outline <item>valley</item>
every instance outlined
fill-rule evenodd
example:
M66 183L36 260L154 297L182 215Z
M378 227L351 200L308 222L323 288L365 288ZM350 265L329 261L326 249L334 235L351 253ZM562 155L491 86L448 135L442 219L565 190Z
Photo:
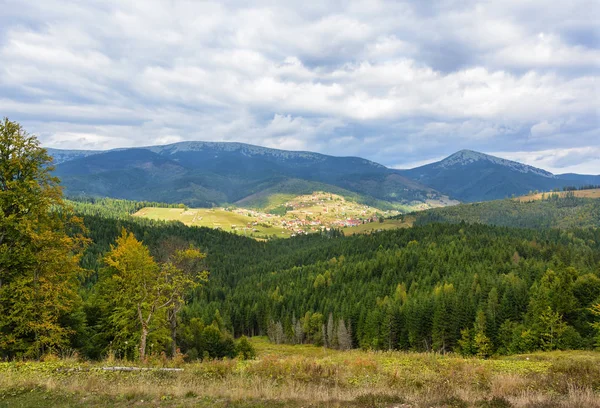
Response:
M233 207L204 209L200 208L142 208L133 215L137 217L143 217L156 220L178 221L190 226L202 226L262 239L277 237L281 238L329 230L333 228L355 232L366 230L380 229L384 224L379 223L379 218L391 217L400 213L395 210L387 211L349 201L339 195L323 192L314 192L313 194L294 197L289 196L270 201L266 208L262 210ZM387 222L384 228L396 227L395 223Z

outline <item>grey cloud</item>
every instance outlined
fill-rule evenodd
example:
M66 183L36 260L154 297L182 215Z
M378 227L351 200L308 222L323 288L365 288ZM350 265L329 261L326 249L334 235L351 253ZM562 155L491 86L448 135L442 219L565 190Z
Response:
M360 1L252 2L211 2L150 0L143 2L5 0L6 10L0 17L0 114L23 122L27 129L38 134L44 143L57 147L108 148L188 140L231 140L289 149L309 149L337 155L359 155L391 166L437 158L464 147L489 152L531 152L531 157L543 157L534 152L570 149L594 149L599 147L598 56L597 1L581 0L552 4L542 0L508 0L498 3L444 0L428 2ZM595 158L580 154L581 168L592 168ZM538 160L538 165L557 166L567 158Z

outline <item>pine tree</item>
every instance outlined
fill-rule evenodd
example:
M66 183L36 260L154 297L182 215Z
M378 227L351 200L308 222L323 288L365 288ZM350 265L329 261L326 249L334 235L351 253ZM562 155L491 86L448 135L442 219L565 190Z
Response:
M539 334L542 347L545 350L552 350L557 349L562 336L567 328L567 324L563 320L561 315L557 312L555 312L548 306L546 310L541 313L538 325L540 332Z
M596 338L596 347L600 349L600 321L597 321L592 323L592 327L596 328L597 333ZM600 317L600 302L593 305L590 309L591 313L596 317Z
M305 335L304 332L303 326L301 320L297 320L294 326L294 343L297 344L303 344Z
M491 356L493 351L491 342L489 338L486 334L487 327L486 326L486 316L483 310L479 310L476 316L476 320L474 326L474 330L473 347L478 357L485 358Z
M435 288L434 292L435 300L435 306L433 320L432 336L434 349L444 353L452 349L454 341L454 299L455 291L452 284L445 284Z
M178 249L169 257L167 262L163 266L163 273L162 275L165 280L165 290L171 302L167 309L167 318L171 332L171 355L175 357L177 348L177 315L185 303L185 296L187 292L199 286L201 282L206 282L208 279L208 273L205 269L203 262L206 255L194 247L190 247L186 249Z

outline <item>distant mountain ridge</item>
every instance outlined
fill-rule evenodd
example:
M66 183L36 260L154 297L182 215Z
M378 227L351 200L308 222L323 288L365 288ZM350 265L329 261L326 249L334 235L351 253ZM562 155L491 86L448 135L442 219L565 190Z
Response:
M521 173L531 173L550 178L556 178L552 173L538 168L514 161L509 160L474 151L465 149L457 152L437 163L437 167L444 168L451 167L458 164L463 166L481 161L485 161L507 167Z
M361 157L339 157L304 151L288 151L232 142L210 142L192 141L166 145L116 149L105 151L47 149L55 159L56 175L60 177L68 195L84 195L184 203L199 206L209 206L243 202L249 198L281 193L307 194L312 189L332 192L373 204L405 205L436 200L447 202L446 196L462 201L483 201L524 194L532 190L549 190L570 185L592 184L599 176L570 174L561 176L524 164L469 150L462 150L438 162L408 170L395 170Z
M546 191L567 186L580 186L593 181L597 176L578 175L558 176L538 168L517 162L469 150L462 150L440 161L408 170L401 171L405 176L458 200L466 202L485 201L504 198L514 195L522 195L535 190Z
M310 152L298 152L273 149L239 143L203 142L182 142L168 145L114 150L100 152L48 150L50 154L57 157L55 174L60 177L68 195L81 195L104 196L137 200L153 200L169 202L182 202L189 205L208 206L235 203L248 197L267 192L274 194L280 192L291 193L290 186L298 188L297 194L308 194L311 189L334 192L366 203L385 202L389 205L405 205L443 197L434 190L408 179L397 172L382 165L359 157L338 157Z

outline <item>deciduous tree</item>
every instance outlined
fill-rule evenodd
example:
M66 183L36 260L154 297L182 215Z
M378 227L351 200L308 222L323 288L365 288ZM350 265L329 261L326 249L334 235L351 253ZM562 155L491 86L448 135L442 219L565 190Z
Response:
M56 352L68 345L73 330L62 322L73 312L80 299L77 293L78 279L80 273L79 258L87 241L84 237L83 223L63 204L59 180L51 175L52 161L46 150L40 147L37 138L24 131L20 125L5 118L0 124L0 356L9 357L22 356L39 358L43 353Z

